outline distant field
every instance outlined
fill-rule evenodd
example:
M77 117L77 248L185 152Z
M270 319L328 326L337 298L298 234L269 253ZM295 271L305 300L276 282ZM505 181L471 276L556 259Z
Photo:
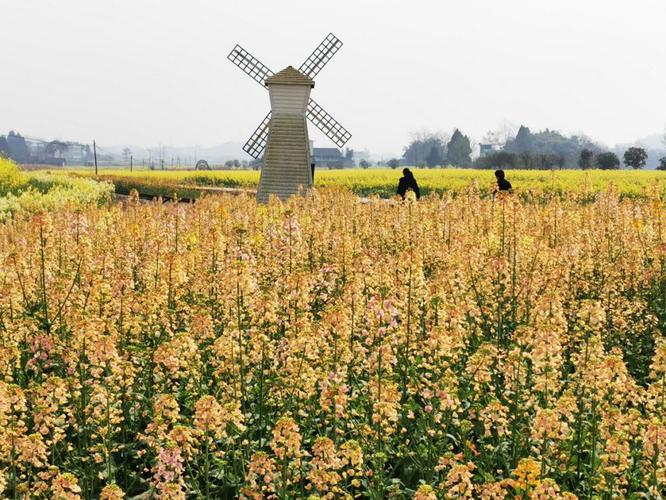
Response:
M612 187L625 197L648 197L652 194L666 195L666 172L656 171L642 171L560 170L554 171L516 170L507 172L507 176L512 183L517 194L526 199L551 195L563 196L572 195L587 198ZM100 177L115 183L118 193L134 188L143 194L166 195L176 192L181 196L197 197L196 187L256 188L260 172L243 170L197 171L164 171L136 170L131 172L126 168L100 170ZM401 169L388 169L375 169L317 170L315 177L315 186L343 186L361 196L377 195L383 197L394 196ZM489 170L455 169L413 169L423 194L448 192L459 193L471 188L478 189L482 195L489 194L494 188L494 174ZM93 175L90 169L75 169L67 171L80 175Z

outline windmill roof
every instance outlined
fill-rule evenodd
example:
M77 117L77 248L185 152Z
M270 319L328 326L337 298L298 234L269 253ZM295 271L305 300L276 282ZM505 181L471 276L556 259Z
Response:
M265 80L266 85L274 84L293 85L309 85L314 88L314 81L309 78L293 67L289 65L288 67L270 77Z

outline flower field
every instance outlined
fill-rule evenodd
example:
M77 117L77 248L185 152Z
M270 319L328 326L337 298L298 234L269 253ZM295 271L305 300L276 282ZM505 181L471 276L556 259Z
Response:
M249 195L206 197L193 204L139 203L81 207L9 219L0 225L0 494L9 498L407 498L658 498L666 493L666 219L659 192L632 200L611 189L582 204L573 196L529 204L517 195L492 200L470 190L453 197L431 196L405 204L373 200L363 204L347 189L330 187L311 197L259 207Z
M525 201L541 201L554 197L562 198L573 195L586 200L593 200L599 192L605 191L610 184L614 185L621 197L648 199L656 192L662 196L666 195L666 173L661 171L646 171L558 170L554 171L534 170L512 170L506 172L517 194ZM100 169L100 178L114 183L118 192L126 195L134 188L142 194L170 196L176 193L182 198L195 198L201 193L189 188L200 187L220 187L242 189L256 189L259 179L259 172L246 170L196 171L161 171L117 169ZM315 183L317 187L344 187L361 196L377 195L383 197L394 197L401 169L372 169L316 170ZM442 169L413 169L422 193L464 193L472 186L482 195L490 195L497 185L492 171L469 169L446 168ZM68 172L86 176L92 175L90 168L69 170Z
M0 222L19 213L33 213L56 209L73 208L95 204L102 204L110 200L114 187L111 183L94 181L90 179L78 178L60 173L49 173L43 172L29 173L21 172L13 162L0 158Z

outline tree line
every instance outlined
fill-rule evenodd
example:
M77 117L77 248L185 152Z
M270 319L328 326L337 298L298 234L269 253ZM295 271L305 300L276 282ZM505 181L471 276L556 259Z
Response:
M481 145L481 154L475 161L471 158L473 147L472 141L457 128L449 139L445 134L421 133L415 135L410 143L404 149L402 163L416 166L433 168L438 166L451 165L456 167L490 169L494 168L529 169L575 168L586 169L617 169L621 167L621 160L615 152L607 151L585 136L575 136L568 137L557 131L547 129L533 134L527 126L521 126L515 135L509 135L503 142L498 140L498 134L489 132L484 139L488 142ZM645 167L648 157L647 151L640 147L630 147L623 153L622 162L627 168L640 169ZM387 163L391 168L396 168L401 162L396 158ZM660 159L658 169L666 170L666 157Z

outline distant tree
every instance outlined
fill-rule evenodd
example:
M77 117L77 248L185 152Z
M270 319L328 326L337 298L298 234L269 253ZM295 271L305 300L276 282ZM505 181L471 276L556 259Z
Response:
M5 136L0 136L0 157L5 158L9 158L9 147L6 139Z
M580 153L578 163L579 168L586 170L592 168L592 162L594 154L590 149L584 148Z
M234 166L234 162L233 160L230 160L226 161L225 164L224 164L226 168L232 168Z
M370 167L372 165L366 160L360 160L359 165L361 168L366 169Z
M663 157L659 159L659 164L656 168L658 169L656 170L666 170L666 157Z
M442 134L439 135L427 132L420 132L413 135L412 140L408 146L404 148L403 157L406 163L417 166L424 165L427 163L427 158L433 147L436 148L440 158L444 159L445 155L445 141Z
M516 155L519 159L520 167L524 169L531 169L536 167L537 159L533 155L533 154L528 151L523 151Z
M558 166L559 169L562 169L566 163L566 158L564 155L558 154L554 156L554 164Z
M630 147L624 154L624 161L625 165L633 168L634 169L642 169L645 165L648 159L648 155L645 149L637 147Z
M478 158L475 162L476 168L487 169L495 169L499 168L506 169L516 168L519 160L515 154L504 151L498 151L484 157Z
M471 164L471 154L472 150L469 138L461 133L460 130L456 129L447 145L447 160L450 165L462 167L469 167Z
M429 168L433 168L434 167L442 164L442 152L440 147L432 146L426 158L426 163Z
M606 170L618 169L620 166L620 161L616 154L611 152L605 152L597 155L596 160L596 165L599 169Z
M234 159L233 162L233 167L238 168L240 168L241 164L239 160L238 159Z
M530 131L528 127L521 125L516 135L515 139L508 141L505 148L507 151L515 153L530 152L534 150L535 142L534 136Z
M30 156L29 151L25 139L20 134L10 131L6 139L8 144L9 153L9 157L17 163L28 163Z
M561 168L567 165L575 165L579 159L581 149L587 149L595 153L601 149L588 138L581 135L568 137L557 131L547 129L533 134L526 126L522 126L515 138L508 141L505 147L506 151L518 154L529 153L533 155L545 155L551 158L550 167L557 166ZM530 162L534 167L523 166L525 168L536 168L540 163L540 159L532 158Z
M387 163L387 167L388 166L393 169L395 169L399 167L400 163L398 159L392 158L394 159L390 159Z
M132 154L132 152L130 148L126 147L122 150L122 158L124 163L128 163L130 162L130 158Z

